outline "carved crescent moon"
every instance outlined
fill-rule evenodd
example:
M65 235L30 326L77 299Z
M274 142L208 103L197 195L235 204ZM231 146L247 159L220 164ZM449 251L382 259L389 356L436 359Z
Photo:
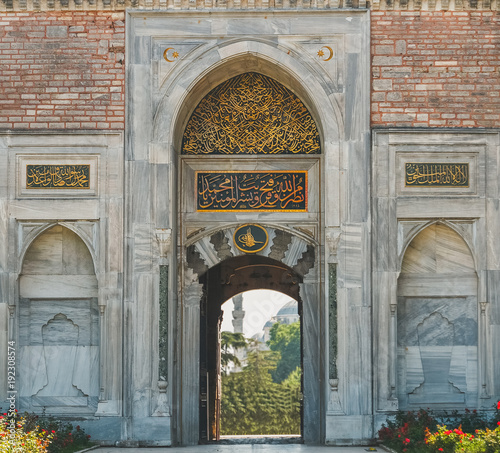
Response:
M329 49L327 50L331 53L330 54L327 58L324 58L324 61L328 61L332 59L333 55L333 51L331 47L329 46L324 46L320 49Z
M167 54L169 50L173 50L173 47L170 47L166 49L163 54L164 59L168 62L174 62L174 60L171 60L169 59Z

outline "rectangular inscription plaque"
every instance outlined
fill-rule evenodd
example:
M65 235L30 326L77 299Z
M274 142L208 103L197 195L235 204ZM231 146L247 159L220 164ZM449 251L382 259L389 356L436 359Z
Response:
M30 164L26 166L26 189L88 189L90 186L90 165L86 164L74 165L69 165L65 164L59 165L46 165L48 164L34 165Z
M220 211L232 211L303 212L307 212L307 171L263 171L207 172L196 171L196 188L197 210L209 212Z
M469 163L411 163L407 162L405 165L405 185L414 187L419 186L458 187L469 187Z

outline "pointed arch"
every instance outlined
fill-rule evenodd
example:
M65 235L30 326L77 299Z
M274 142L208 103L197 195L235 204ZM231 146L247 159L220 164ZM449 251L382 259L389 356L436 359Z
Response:
M91 227L94 231L90 232L81 227L80 222L51 222L34 226L26 233L22 232L20 239L18 267L18 273L21 274L26 255L31 246L46 232L58 225L59 225L73 232L85 245L92 259L94 273L98 274L98 265L97 252L95 244L95 240L92 236L96 236L95 232L95 225L85 222L86 225Z
M100 324L98 304L98 283L94 266L94 260L86 242L74 230L61 223L53 223L39 226L28 233L19 278L19 363L22 370L19 388L21 409L36 412L44 408L50 413L57 414L65 411L67 406L74 407L75 414L92 415L97 409L99 390Z
M158 105L154 114L153 133L156 142L170 144L171 148L164 148L168 152L180 150L184 130L194 109L211 90L231 78L246 72L257 72L274 79L296 94L311 113L317 125L323 143L328 145L338 142L342 137L344 129L344 119L337 98L331 95L333 80L326 82L324 70L320 66L312 65L305 66L293 51L286 52L270 40L245 37L231 40L223 45L216 43L212 46L193 50L189 71L181 65L169 75L169 84L164 83L161 87L162 98ZM326 124L324 118L334 118Z
M408 248L417 237L428 228L434 225L441 225L448 228L457 234L466 246L470 255L474 262L474 269L477 269L477 258L475 253L475 249L472 242L472 238L465 234L465 232L458 227L454 222L444 219L438 219L423 223L418 228L412 228L409 235L405 237L403 247L399 257L399 271L401 272L404 258L405 259Z
M236 225L202 232L190 240L186 248L186 265L182 299L183 345L181 349L183 374L181 385L185 390L183 398L184 407L198 407L200 387L200 371L199 366L200 349L199 338L195 332L200 332L200 315L203 311L202 302L208 295L206 285L207 275L214 273L208 280L215 281L219 288L228 286L222 297L226 299L240 292L259 288L274 289L289 295L301 303L303 320L303 355L304 365L304 395L303 436L305 442L316 443L320 441L321 412L320 410L323 390L317 377L324 372L320 359L321 354L318 348L321 336L321 305L317 282L317 264L316 245L313 239L295 230L260 224L266 228L270 239L266 248L254 255L247 255L237 249L233 243L233 235ZM198 443L200 412L185 411L183 415L184 436L182 442L187 444ZM269 283L252 285L247 282L253 272L256 280L268 279ZM242 272L238 273L237 267L242 267ZM221 278L226 281L221 284Z
M427 407L441 410L462 409L469 405L474 405L478 394L477 376L478 370L478 331L477 304L478 281L474 257L462 235L444 221L434 221L414 233L405 250L402 260L397 292L398 299L397 314L398 383L399 408L403 410Z
M190 155L237 155L248 154L252 155L267 154L320 154L321 150L319 133L316 124L307 108L293 92L272 78L256 72L246 72L225 81L209 92L198 104L191 116L184 131L181 154Z

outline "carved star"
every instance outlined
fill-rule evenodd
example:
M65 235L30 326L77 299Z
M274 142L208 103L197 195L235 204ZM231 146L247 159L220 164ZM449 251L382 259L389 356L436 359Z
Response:
M324 55L324 53L322 49L320 49L317 54L319 57L323 57Z
M174 58L178 58L179 57L179 53L176 51L175 50L172 54L173 59Z

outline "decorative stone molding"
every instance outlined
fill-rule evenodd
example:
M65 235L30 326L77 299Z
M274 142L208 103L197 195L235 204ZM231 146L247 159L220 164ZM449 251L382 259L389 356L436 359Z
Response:
M127 8L138 8L148 10L213 10L222 11L235 10L242 11L249 10L253 11L266 10L317 10L340 9L359 9L370 8L374 10L414 11L460 11L477 10L498 11L500 7L500 1L496 0L394 0L375 0L370 3L364 0L258 0L251 2L244 0L211 0L205 1L195 0L58 0L0 0L0 11L99 11L123 12Z
M340 239L341 232L340 228L336 227L326 228L325 236L327 248L326 252L328 253L328 262L335 263L337 262L337 256Z
M329 399L328 408L328 412L327 410L328 415L344 415L345 413L342 408L339 396L338 389L339 384L338 379L329 379L330 392Z
M443 0L439 1L433 0L374 0L371 4L371 10L378 10L411 11L458 11L485 10L498 11L500 7L500 2L497 0L488 0L484 1L472 0Z
M157 407L152 415L155 417L164 417L170 415L170 409L168 405L167 392L168 382L163 380L159 380L157 384L159 392L158 399Z
M17 11L123 11L127 8L137 8L151 10L215 10L219 11L236 10L240 11L249 10L319 10L342 8L362 9L367 7L366 0L258 0L251 2L244 0L210 0L206 1L196 0L91 0L0 0L0 10Z
M159 246L160 258L167 258L171 251L171 246L172 230L170 227L165 229L156 229L155 235Z

